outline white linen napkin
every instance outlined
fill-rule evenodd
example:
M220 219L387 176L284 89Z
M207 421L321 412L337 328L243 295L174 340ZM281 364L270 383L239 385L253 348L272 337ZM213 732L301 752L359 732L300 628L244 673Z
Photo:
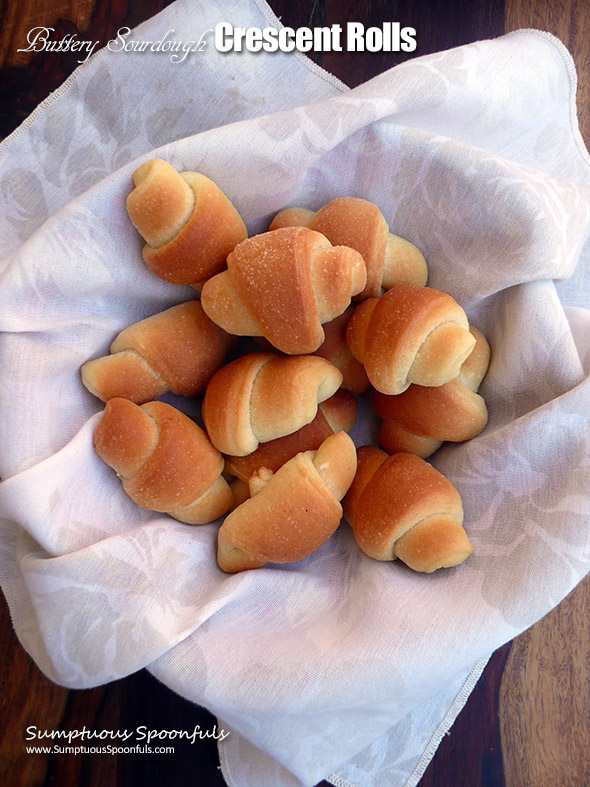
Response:
M408 62L349 92L301 59L284 55L222 56L209 49L181 68L158 55L100 52L0 147L1 189L0 236L7 252L0 279L0 434L1 579L19 639L43 671L58 683L84 689L145 667L178 693L210 709L232 733L220 748L224 777L235 787L311 785L326 777L339 785L415 785L440 737L458 711L490 653L550 610L590 570L589 459L590 286L587 237L590 230L590 163L574 119L575 72L566 50L551 36L525 31ZM346 524L322 549L301 563L227 576L217 569L214 556L216 525L191 527L140 509L125 496L114 473L94 455L91 439L102 406L81 385L78 368L85 360L105 353L114 335L126 325L195 294L156 279L141 262L141 242L124 213L132 170L152 154L209 175L230 195L253 233L265 229L272 214L289 203L316 208L341 193L362 196L379 204L392 229L420 246L430 265L430 285L454 294L490 340L494 356L482 389L491 413L485 433L466 445L444 447L432 461L460 489L475 553L460 567L427 576L371 560L357 549ZM205 5L178 2L137 30L142 39L174 27L179 39L224 19L243 26L265 26L270 12L263 4ZM353 435L359 444L375 437L375 420L365 406ZM196 406L168 397L188 412Z

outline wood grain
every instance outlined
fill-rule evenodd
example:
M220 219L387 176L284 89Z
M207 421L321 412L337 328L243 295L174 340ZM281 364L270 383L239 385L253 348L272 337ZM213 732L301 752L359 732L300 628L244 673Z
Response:
M505 780L502 753L502 744L498 713L499 694L502 680L511 647L509 642L493 654L466 704L449 732L443 738L435 755L420 782L420 787L493 787L504 787L511 784Z
M42 755L29 756L25 752L23 743L27 727L33 724L44 729L51 729L57 726L64 712L69 694L68 690L57 686L46 679L20 645L13 631L6 602L2 596L0 607L0 628L3 646L0 651L0 785L10 785L12 776L17 773L23 785L43 784L49 759Z
M492 656L484 674L423 777L420 787L582 787L590 784L590 615L590 581L588 577L555 611ZM4 646L0 653L0 785L87 787L97 785L172 785L186 782L222 787L214 743L179 747L174 757L118 756L26 755L23 736L29 724L48 729L124 729L147 723L162 728L189 729L193 723L210 730L216 721L204 710L180 699L144 671L107 686L85 691L69 691L50 682L39 671L15 639L3 598L0 604L0 626ZM580 76L578 99L581 132L590 141L590 4L585 0L451 0L447 4L405 0L300 0L271 0L271 5L284 23L295 27L328 25L353 20L376 26L391 19L417 28L419 47L412 55L393 53L316 53L311 57L352 87L406 59L521 28L540 28L556 34L571 51ZM70 32L106 43L121 25L135 26L168 5L170 0L50 0L41 5L30 0L0 0L0 137L10 132L77 67L76 58L72 53L17 53L31 27L38 25L56 27L56 39Z
M558 785L562 787L579 787L590 784L589 732L590 720L590 627L587 619L590 606L590 577L587 577L564 601L534 626L515 639L506 664L499 697L499 714L505 775L509 787L528 787L532 785Z
M590 620L590 577L587 577L558 607L513 642L502 679L498 710L506 784L510 787L528 787L532 785L555 785L561 787L580 787L590 784ZM506 0L505 32L522 28L533 28L550 32L557 36L572 54L579 75L577 101L580 130L586 144L590 143L590 62L590 4L585 0L559 0L549 3L526 0Z

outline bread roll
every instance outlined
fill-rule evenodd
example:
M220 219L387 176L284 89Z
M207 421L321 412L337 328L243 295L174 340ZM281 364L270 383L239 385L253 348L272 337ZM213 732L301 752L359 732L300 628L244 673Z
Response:
M127 200L127 208L130 219L146 243L143 252L143 259L154 274L168 282L200 288L204 281L224 269L227 256L238 243L247 237L247 230L238 212L218 186L204 175L194 172L178 172L168 163L160 159L152 159L140 166L133 174L134 188Z
M244 457L256 450L259 444L294 432L313 420L316 415L318 404L334 394L342 381L342 374L325 360L314 356L280 356L276 354L257 352L242 357L221 368L209 381L202 406L202 417L211 441L221 453Z
M399 394L408 388L411 383L427 386L439 386L457 377L462 364L474 348L475 338L470 334L468 321L464 311L450 295L431 288L400 285L389 290L380 298L370 298L356 308L347 326L347 342L352 353L364 366L371 384L379 391L386 394Z
M415 245L390 232L386 221L378 207L365 199L350 197L337 197L315 213L301 208L290 208L280 212L270 225L270 229L291 226L305 226L324 234L332 244L348 246L358 251L363 257L367 271L367 281L364 290L354 298L359 301L369 297L379 297L383 291L399 284L426 285L428 273L426 262L423 255Z
M327 438L317 450L300 453L286 463L274 474L266 468L261 468L250 480L250 497L227 516L218 533L218 563L221 569L231 573L262 566L267 563L291 563L302 559L318 549L334 532L340 524L342 513L340 501L352 482L356 467L356 454L353 442L347 434L341 432Z
M390 456L376 447L366 446L358 449L358 468L353 482L343 502L345 517L352 526L355 538L361 549L372 558L384 561L400 559L415 571L430 573L440 568L455 566L463 562L474 550L463 527L463 508L459 493L445 477L422 459L412 454L400 453Z
M233 496L233 502L230 510L233 510L250 497L250 492L248 482L240 478L229 475L227 477Z
M348 391L338 390L334 395L319 405L315 418L308 424L288 435L260 444L254 452L245 456L225 456L225 471L246 482L260 467L265 467L275 472L284 464L298 453L309 450L317 450L323 441L332 434L342 431L348 432L355 423L357 412L356 398Z
M150 401L169 391L184 396L194 396L202 393L214 372L223 364L227 350L235 341L207 317L198 301L189 301L149 317L124 329L115 339L110 348L111 355L88 361L81 368L82 381L88 390L103 401L118 397L126 398L138 404Z
M209 280L203 288L201 302L207 315L228 333L246 336L264 336L275 348L292 355L311 353L318 349L324 338L322 324L332 320L347 308L353 295L362 290L366 279L365 265L360 254L349 247L333 247L323 235L305 228L293 227L257 235L239 244L227 258L228 269Z
M340 370L343 376L342 388L353 393L361 394L367 391L370 385L366 372L362 364L352 355L346 341L346 330L348 322L354 311L354 306L350 305L343 313L330 322L324 325L325 340L315 353L317 355L326 359Z
M376 412L384 421L380 432L379 443L388 453L409 452L425 458L431 455L446 441L460 442L472 439L481 432L487 423L488 414L484 398L476 392L489 366L490 350L485 338L473 325L470 330L476 341L474 349L463 364L457 378L439 387L426 387L413 384L401 394L392 397L375 391L373 399Z
M139 406L126 399L114 398L107 403L103 416L94 434L94 447L99 456L116 471L127 494L140 506L147 509L167 513L179 520L191 524L200 524L213 521L229 510L233 502L233 495L222 474L224 463L220 453L214 448L204 431L189 418L171 406L161 402L152 402Z

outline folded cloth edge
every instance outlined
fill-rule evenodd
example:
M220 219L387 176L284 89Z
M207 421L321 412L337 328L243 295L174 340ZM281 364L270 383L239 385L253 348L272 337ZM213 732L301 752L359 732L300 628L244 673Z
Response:
M0 142L0 155L23 133L38 119L51 104L68 92L80 76L105 50L105 45L95 52L72 72L61 85L49 94L25 119L22 123ZM311 72L342 92L346 92L351 89L337 77L313 61L304 53L296 51L292 55L299 61ZM262 15L271 23L281 28L285 27L274 13L266 0L253 0ZM133 33L137 32L156 17L166 12L167 8L147 19L132 29Z
M577 106L577 96L578 76L575 62L571 54L563 42L556 36L550 32L532 28L523 28L507 33L506 37L512 36L521 33L532 34L548 41L555 47L563 59L570 84L570 123L574 139L585 164L590 166L590 152L582 136L579 124Z

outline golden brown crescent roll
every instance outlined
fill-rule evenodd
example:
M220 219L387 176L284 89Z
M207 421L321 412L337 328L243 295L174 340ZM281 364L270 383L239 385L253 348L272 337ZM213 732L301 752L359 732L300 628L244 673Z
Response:
M266 563L288 563L300 560L314 552L334 533L341 521L342 511L340 501L352 482L356 467L356 454L353 442L346 433L341 432L327 438L317 450L300 453L286 463L274 474L266 468L261 468L250 480L250 497L227 516L218 533L218 563L221 569L231 573L262 566Z
M313 420L317 412L318 404L334 394L342 381L342 374L326 360L315 356L281 356L271 353L256 352L239 358L217 371L208 384L202 406L202 417L211 441L221 453L244 457L256 450L259 444L294 432Z
M315 212L301 208L288 208L277 214L270 226L270 230L290 226L305 226L324 234L332 244L348 246L355 249L363 256L367 271L367 282L363 292L356 296L356 300L380 296L382 292L398 284L426 285L428 271L424 257L417 247L408 241L391 233L384 217L376 205L364 199L352 197L337 197Z
M263 336L276 348L287 354L302 354L315 352L325 338L322 325L342 313L350 303L351 297L364 287L366 276L365 266L361 255L353 249L342 246L334 246L321 234L303 227L291 227L261 234L240 243L227 258L228 269L209 280L203 287L201 302L208 316L230 334L248 336Z
M342 314L323 326L325 335L325 340L315 353L317 355L326 359L340 370L343 376L342 388L353 393L364 393L371 386L363 366L351 353L346 340L346 330L348 322L354 311L354 306L350 305Z
M146 242L143 252L144 261L157 276L171 283L200 287L204 281L224 269L227 256L238 243L247 237L247 230L237 210L217 185L204 175L194 172L178 172L168 163L160 159L152 159L140 166L133 174L135 188L127 199L127 211L132 222Z
M407 389L411 383L427 386L439 386L457 377L462 364L474 348L475 338L471 335L467 318L464 311L450 295L431 288L401 285L388 290L383 296L366 300L356 308L347 326L347 342L352 353L364 366L371 384L379 391L386 394L398 394Z
M81 369L83 383L90 392L104 401L117 397L127 398L138 404L150 401L169 391L184 396L194 396L203 392L211 376L223 364L227 350L236 341L206 317L199 301L189 301L149 317L124 329L111 344L110 355L86 362Z
M358 449L358 468L353 482L343 502L345 517L352 526L355 538L361 549L372 558L384 561L400 559L414 570L429 573L443 567L456 566L465 560L474 550L463 527L463 508L459 493L447 479L424 460L413 454L401 453L390 456L376 447L366 446Z
M189 418L171 406L161 402L152 402L139 406L126 399L116 398L107 402L102 419L94 432L94 447L99 456L116 471L127 494L140 506L147 509L167 513L179 520L191 524L201 524L213 521L229 510L233 502L232 492L222 475L224 463L220 453L214 448L204 431Z
M413 384L401 394L392 397L375 391L373 399L376 412L384 421L380 434L379 443L388 453L408 452L426 458L436 451L444 441L462 442L471 439L480 433L487 423L488 415L484 398L476 392L489 366L490 352L488 343L482 333L471 325L470 331L476 340L475 348L463 364L458 377L439 387L426 387Z
M291 434L260 444L254 452L245 456L225 456L225 471L246 482L260 467L265 467L275 472L284 464L298 453L309 450L317 450L323 441L330 435L341 431L348 432L353 427L357 413L357 399L348 391L338 390L334 395L319 405L316 416L312 421Z

